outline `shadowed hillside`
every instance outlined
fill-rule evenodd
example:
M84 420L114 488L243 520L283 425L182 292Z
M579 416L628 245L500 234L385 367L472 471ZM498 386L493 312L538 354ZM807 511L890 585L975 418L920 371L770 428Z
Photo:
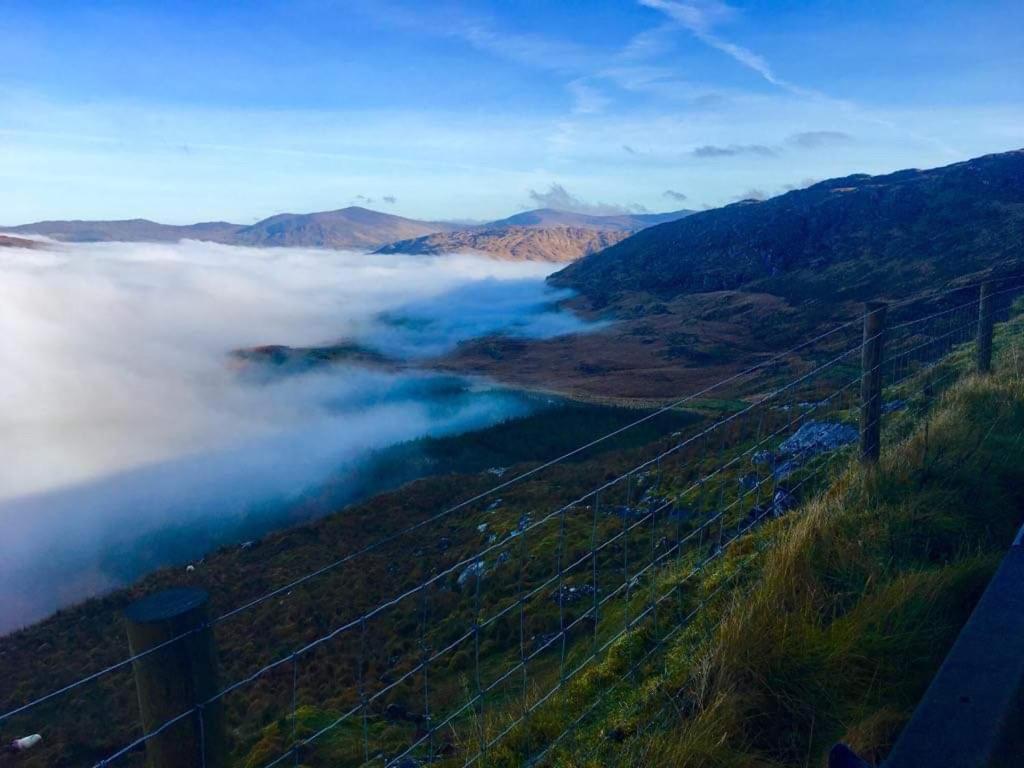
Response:
M1018 256L1024 241L1024 149L980 158L932 170L906 170L883 176L854 175L826 181L761 202L748 200L646 230L551 277L552 283L578 290L599 306L636 292L669 298L685 293L740 289L770 293L795 300L811 297L857 298L891 285L907 291L929 282L999 265Z

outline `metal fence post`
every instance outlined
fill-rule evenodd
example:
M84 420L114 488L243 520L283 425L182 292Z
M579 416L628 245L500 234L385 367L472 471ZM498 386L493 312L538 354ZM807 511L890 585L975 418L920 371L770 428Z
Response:
M146 741L147 765L151 768L224 768L226 761L225 734L223 708L219 700L203 706L218 690L215 648L206 610L208 595L204 590L193 588L175 588L156 593L134 603L125 610L130 653L136 656L159 646L163 646L132 662L144 734L152 733L169 721L191 710L190 714Z
M982 374L987 373L991 370L993 327L992 286L990 282L985 282L980 286L979 310L976 347L977 357L977 371Z
M864 463L871 464L877 463L880 453L880 436L882 401L882 368L884 333L887 304L880 302L869 302L867 306L867 312L864 318L863 331L860 430L861 459Z

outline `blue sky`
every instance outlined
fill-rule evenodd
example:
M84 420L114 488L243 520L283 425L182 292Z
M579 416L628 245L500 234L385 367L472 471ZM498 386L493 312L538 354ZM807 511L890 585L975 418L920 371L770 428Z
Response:
M223 219L247 223L276 212L323 210L358 204L413 217L487 219L548 203L593 212L715 207L747 195L770 195L829 176L938 165L1024 145L1024 4L1017 0L920 2L653 0L507 0L419 3L408 0L293 0L289 2L0 2L0 224L48 218L150 218L171 222Z

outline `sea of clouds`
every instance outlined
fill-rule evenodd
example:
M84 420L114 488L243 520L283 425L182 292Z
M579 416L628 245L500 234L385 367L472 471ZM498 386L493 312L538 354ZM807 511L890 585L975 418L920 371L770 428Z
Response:
M0 248L0 499L0 632L40 617L65 604L124 582L162 561L159 551L124 567L124 558L169 529L207 530L211 543L256 508L281 507L382 448L412 439L479 428L527 411L528 405L516 394L479 382L455 397L435 373L336 365L289 376L244 376L231 351L261 345L317 346L346 340L399 360L414 361L452 350L459 342L495 332L542 338L583 329L583 322L553 306L563 296L543 284L550 265L502 262L462 255L435 257L369 254L308 249L257 249L187 241L175 244L48 244L41 250ZM109 567L114 552L122 567Z

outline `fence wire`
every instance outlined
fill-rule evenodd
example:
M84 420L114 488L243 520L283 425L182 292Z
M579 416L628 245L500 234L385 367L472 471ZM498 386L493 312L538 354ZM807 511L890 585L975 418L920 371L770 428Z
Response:
M242 672L222 647L232 683L153 729L71 765L141 765L145 743L196 721L202 733L205 709L223 705L233 728L233 753L249 755L246 765L471 765L503 760L534 765L543 763L672 639L724 595L737 572L705 595L701 579L733 546L768 520L788 513L823 485L836 460L856 454L860 433L862 365L864 346L881 340L885 352L879 364L885 387L880 419L907 408L918 395L933 401L966 367L956 364L978 332L979 298L971 286L891 308L889 323L876 337L860 338L860 316L544 463L534 466L221 613L207 624L136 655L131 655L0 714L0 723L29 723L27 716L91 683L116 678L133 695L129 666L190 635L251 613L259 614L243 643L267 645L252 654L263 660ZM643 448L596 460L587 451L659 416L685 408L696 414L694 423ZM569 701L581 674L597 665L640 629L648 641L645 651L629 662L619 682L606 686L588 702ZM352 593L340 606L295 591L312 589L330 575L333 584L349 581ZM1019 280L992 293L995 322L1006 323L1022 286ZM301 643L287 643L288 631L260 630L292 614L310 618ZM548 732L552 718L564 724L554 737L535 744L533 731ZM368 582L382 565L389 579Z

